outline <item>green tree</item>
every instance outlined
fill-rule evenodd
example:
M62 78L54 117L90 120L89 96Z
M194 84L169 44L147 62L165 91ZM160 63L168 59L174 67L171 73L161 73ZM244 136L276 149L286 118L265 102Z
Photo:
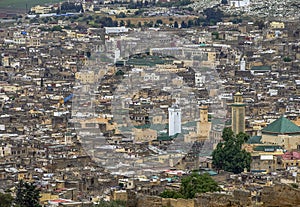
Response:
M219 32L215 31L216 32L212 32L212 36L216 39L219 39Z
M222 0L221 3L222 4L227 5L228 4L228 0Z
M181 186L179 192L176 191L166 190L161 193L160 196L166 198L175 198L175 199L179 198L183 198L188 199L195 198L196 194L199 193L211 192L220 191L220 187L219 187L217 182L212 179L207 173L205 174L192 173L192 174L181 179Z
M27 183L22 180L18 183L15 201L16 206L19 207L41 207L41 205L39 203L40 194L40 190L36 188L37 187L32 184L34 183Z
M249 170L250 169L251 157L250 153L245 151L246 150L242 149L242 145L249 139L249 135L248 135L244 133L239 133L236 137L230 128L225 128L223 131L222 137L224 141L225 142L218 143L217 147L216 148L213 152L212 154L214 167L219 170L223 170L237 174L243 172L245 168Z
M206 17L205 23L208 25L214 25L218 22L222 22L222 18L224 17L224 12L219 9L212 8L208 8L203 11L203 12Z
M195 10L191 7L188 7L185 9L191 12Z
M260 28L260 30L264 28L265 28L265 24L263 20L257 20L254 22L254 26L257 26L259 30Z
M181 28L187 28L187 24L183 21L181 23Z
M157 19L156 22L156 24L163 24L163 21L161 19Z
M126 18L127 17L125 13L123 12L121 12L117 15L115 16L118 18Z
M11 194L6 193L8 194L6 194L0 193L0 206L3 207L11 207L14 199L11 195Z
M120 26L125 26L125 23L122 19L120 22Z
M242 23L243 19L242 21L242 18L235 18L230 21L234 24L237 24Z
M125 74L122 70L118 70L116 73L116 76L123 76Z
M86 55L89 59L91 57L91 53L92 52L88 51L87 50Z
M299 185L296 183L291 183L291 186L294 188L299 188Z
M54 31L62 31L62 27L58 25L57 26L53 26L51 30Z
M148 23L148 27L153 27L154 24L153 21L151 21Z
M176 199L179 198L183 198L183 195L180 193L174 190L164 190L160 195L161 197L166 198L172 198Z
M224 141L228 141L230 139L234 136L234 132L229 128L224 128L224 129L222 133L222 138Z
M72 2L63 2L61 5L61 11L60 11L61 13L72 12L84 12L83 9L82 5L80 4L76 4Z
M141 15L144 11L140 9L134 12L135 17L136 16L137 16Z
M283 61L286 62L291 62L293 60L289 57L287 56L283 58Z
M175 21L174 24L174 28L178 28L179 26L177 21Z
M127 20L126 23L127 27L134 27L134 24L131 23L131 20Z
M184 198L194 198L197 193L201 193L210 192L220 191L220 187L218 186L217 182L213 180L210 175L206 173L206 174L199 175L198 173L194 173L189 176L182 178L180 192L182 194Z
M187 27L189 28L193 26L194 25L194 21L192 20L188 20L188 24Z

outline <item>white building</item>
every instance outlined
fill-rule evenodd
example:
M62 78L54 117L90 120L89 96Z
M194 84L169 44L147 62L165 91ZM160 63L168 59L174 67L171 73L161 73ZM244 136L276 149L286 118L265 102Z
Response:
M173 105L172 107L168 108L169 116L169 136L172 136L178 133L181 133L181 109L177 106L179 105Z
M250 5L250 0L230 0L230 2L229 2L231 7L239 8L240 7L246 7Z
M144 81L158 81L160 78L160 76L155 74L156 73L146 73L144 76Z
M105 29L105 33L108 34L115 34L122 33L126 33L130 30L124 26L121 27L104 27Z
M201 72L196 72L195 75L195 86L200 87L202 87L204 85L205 81L205 76L200 73Z

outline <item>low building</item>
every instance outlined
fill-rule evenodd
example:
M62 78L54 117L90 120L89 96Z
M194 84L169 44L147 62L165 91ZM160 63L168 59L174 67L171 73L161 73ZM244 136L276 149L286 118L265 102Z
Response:
M282 22L271 22L270 24L270 28L273 29L284 29L285 28L285 24Z
M289 167L299 167L300 165L300 153L298 152L287 152L283 155L282 156L282 162L283 166L285 169Z
M31 12L35 13L36 14L44 14L51 13L49 12L53 9L51 7L36 5L38 6L35 6L31 8Z
M105 29L105 33L108 34L115 34L122 33L126 33L130 30L124 26L121 27L104 27Z

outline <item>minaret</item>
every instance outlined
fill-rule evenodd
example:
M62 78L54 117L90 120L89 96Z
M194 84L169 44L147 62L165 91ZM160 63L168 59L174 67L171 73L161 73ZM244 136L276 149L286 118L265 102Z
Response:
M232 131L235 133L233 134L237 134L240 132L245 132L245 105L243 102L243 98L241 93L239 92L237 92L234 96L234 102L235 103L231 104L232 110Z
M203 106L199 106L200 116L200 120L197 124L197 133L200 137L202 139L208 139L211 127L211 123L209 122L208 121L208 106L206 105L201 105Z
M240 62L240 71L245 71L246 67L246 62L244 58L244 56Z
M169 136L172 136L178 133L181 133L181 109L177 106L179 105L173 105L172 107L168 108L169 116Z

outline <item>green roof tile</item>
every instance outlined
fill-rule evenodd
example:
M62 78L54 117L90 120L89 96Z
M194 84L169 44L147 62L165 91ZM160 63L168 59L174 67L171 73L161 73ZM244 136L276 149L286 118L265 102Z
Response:
M261 144L261 140L262 136L253 136L246 142L249 144Z
M271 152L273 152L277 150L278 149L282 149L282 148L281 146L273 145L259 145L261 146L257 146L252 150L256 151Z
M300 135L300 127L298 126L288 119L282 116L280 118L271 123L261 131L264 133L269 133L282 134L299 133Z
M271 66L254 66L250 69L252 70L259 71L270 71L271 70Z

